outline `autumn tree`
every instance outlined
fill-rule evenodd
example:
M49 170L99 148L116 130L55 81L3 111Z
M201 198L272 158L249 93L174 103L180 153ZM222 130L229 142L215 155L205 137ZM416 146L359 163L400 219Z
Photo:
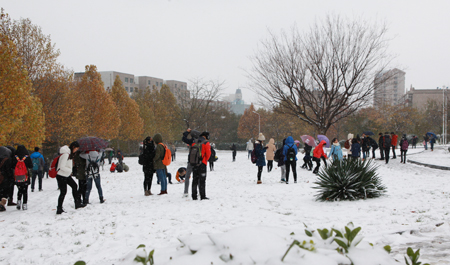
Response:
M148 136L153 136L156 132L156 122L154 116L153 106L154 106L153 102L155 94L150 89L140 90L139 89L138 93L133 93L133 97L138 105L139 107L139 115L143 122L143 132L141 136L142 140L143 139Z
M180 111L175 98L173 94L168 86L164 84L158 93L155 89L154 105L153 106L155 123L157 132L161 133L164 140L171 141L180 139L184 124L182 120L179 115Z
M0 101L0 145L6 145L23 144L28 147L33 146L40 146L44 137L44 116L42 112L42 105L39 99L32 95L33 88L21 59L18 55L15 45L6 35L0 33ZM1 15L3 20L3 12Z
M387 29L383 26L373 25L363 21L349 21L337 16L328 16L324 21L316 23L310 28L309 32L301 33L295 28L289 33L283 32L280 37L271 33L268 40L262 42L262 49L252 58L253 68L249 74L252 81L254 91L258 93L265 106L271 108L281 105L286 113L315 127L320 134L325 134L332 125L355 112L370 101L374 90L374 77L386 69L388 61L386 33Z
M86 131L86 136L95 136L106 139L114 139L118 137L121 124L120 119L120 115L116 106L113 100L107 91L104 89L104 85L95 65L87 65L85 68L85 72L80 81L77 82L76 86L77 96L81 102L81 107L83 111L82 120L82 130Z
M263 128L266 117L262 116L255 113L255 108L253 104L251 104L249 108L245 110L239 121L238 132L238 137L241 139L248 139L252 138L256 139L259 134L259 129L261 124L261 128ZM261 116L261 121L259 117Z

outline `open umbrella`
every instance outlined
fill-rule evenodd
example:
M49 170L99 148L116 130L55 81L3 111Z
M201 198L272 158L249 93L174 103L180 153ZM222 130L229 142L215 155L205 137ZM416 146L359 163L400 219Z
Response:
M108 146L108 142L100 138L96 137L85 137L78 139L78 144L79 142L80 146L79 150L83 152L85 151L98 150L106 148Z
M111 148L106 148L105 151L113 151L113 149Z
M325 147L329 148L330 146L330 140L324 135L318 135L317 137L320 143L322 140L326 141L326 143Z
M294 143L296 143L296 144L301 142L299 140L295 140Z
M301 135L301 138L304 143L309 145L310 146L315 147L316 145L315 139L311 136L307 135L303 135L302 137Z
M371 135L373 135L375 134L371 131L366 131L362 133L369 136Z
M432 132L427 132L427 135L429 135L435 138L437 138L436 134Z

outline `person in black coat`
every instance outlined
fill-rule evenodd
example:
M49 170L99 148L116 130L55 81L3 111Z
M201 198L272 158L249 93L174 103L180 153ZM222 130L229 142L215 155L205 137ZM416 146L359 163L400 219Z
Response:
M233 160L231 161L235 162L237 150L236 146L233 142L233 144L230 149L232 150L232 156Z
M21 182L15 181L15 186L16 184L18 189L17 200L17 208L19 211L22 207L23 210L27 210L28 191L27 190L30 183L30 179L27 172L25 181ZM15 153L15 159L12 160L11 167L14 173L14 171L16 166L19 160L24 160L25 165L27 169L33 168L33 164L28 151L23 145L19 145ZM22 199L23 196L23 201Z
M148 136L144 141L143 144L143 152L142 156L143 160L142 162L144 175L144 181L143 183L145 195L146 196L152 195L151 191L151 187L153 176L155 172L155 171L153 167L153 161L155 154L155 146L152 138Z
M384 137L382 133L380 131L379 136L378 145L380 149L380 156L381 156L380 160L385 160L384 155Z
M389 156L391 145L391 137L389 133L390 132L385 132L385 134L383 138L383 148L385 153L385 157L386 165L389 161Z
M0 200L2 200L2 203L0 203L0 211L2 211L6 210L3 204L8 197L9 197L10 191L11 183L14 183L14 179L13 172L11 169L12 153L9 149L3 146L1 147L0 148L0 172L2 176L2 178L0 178Z

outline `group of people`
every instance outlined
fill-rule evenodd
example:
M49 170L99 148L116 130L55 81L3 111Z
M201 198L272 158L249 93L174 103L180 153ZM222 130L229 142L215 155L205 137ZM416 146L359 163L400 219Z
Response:
M317 174L321 165L321 160L326 166L328 157L334 160L351 159L355 160L358 159L370 159L370 149L372 152L372 159L375 159L375 150L380 149L380 160L384 160L388 164L392 149L392 159L397 159L396 149L399 148L401 158L400 163L406 163L406 154L409 147L409 142L405 133L399 141L397 135L393 132L379 133L378 142L365 133L355 136L350 133L347 140L344 144L344 147L347 151L345 156L338 139L334 138L331 142L330 150L328 155L324 152L324 148L327 142L321 140L315 148L305 143L302 153L304 153L302 168ZM289 177L291 170L295 184L297 181L296 163L300 145L300 143L289 136L283 140L281 147L277 149L274 143L274 138L270 139L268 144L264 146L265 137L261 132L258 137L254 142L250 139L247 143L248 159L255 157L253 161L258 168L257 175L257 185L262 183L261 177L263 169L267 162L267 171L271 172L274 160L281 170L281 181L289 185ZM427 144L429 141L432 151L434 147L435 138L424 135L424 146L427 151ZM418 137L413 135L412 140L412 148L416 148ZM316 166L313 171L313 162L315 162Z
M188 145L189 149L188 161L186 167L182 167L177 170L176 179L181 182L184 182L185 186L183 197L189 197L190 174L193 175L191 194L193 200L198 200L198 194L201 200L206 200L210 199L206 195L206 185L207 165L213 154L215 157L215 152L212 152L211 144L209 142L209 133L205 131L201 133L195 130L187 129L183 134L182 141ZM162 134L157 134L153 137L148 137L144 140L143 147L143 152L139 157L139 164L143 165L144 179L143 185L144 187L144 195L147 196L153 195L151 191L152 180L155 172L161 187L161 192L157 195L162 195L167 194L167 177L172 174L167 172L167 166L163 162L164 156L168 149L163 143ZM213 170L213 165L210 164L210 170Z

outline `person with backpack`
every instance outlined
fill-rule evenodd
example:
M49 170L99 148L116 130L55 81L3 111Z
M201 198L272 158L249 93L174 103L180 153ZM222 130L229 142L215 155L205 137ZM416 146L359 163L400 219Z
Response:
M315 174L317 174L319 170L320 166L320 160L323 159L327 159L327 157L323 149L323 146L326 145L326 141L322 140L314 149L313 154L313 161L317 162L316 163L316 167L313 172ZM326 166L326 163L325 164Z
M42 191L42 185L43 173L45 162L43 155L38 151L40 151L39 147L35 147L35 152L30 155L33 165L32 170L31 191L34 192L36 177L38 177L39 187L39 191Z
M101 185L100 170L99 163L103 154L103 152L95 150L96 151L92 151L86 152L80 154L80 157L86 160L86 165L85 169L87 182L86 185L85 202L82 204L89 204L89 199L92 188L92 182L94 182L97 189L99 195L99 199L100 203L104 203L104 199Z
M200 132L196 131L197 130L192 130L189 128L183 133L182 140L182 141L188 145L189 153L191 153L191 150L192 146L197 140L199 138ZM190 176L192 172L193 167L189 161L189 155L188 158L185 177L185 185L184 190L183 197L187 197L189 196L189 192Z
M380 158L381 156L380 160L385 160L384 155L385 151L384 153L384 138L383 133L380 132L379 134L378 145L380 149Z
M231 147L230 146L230 150L232 150L232 162L235 162L237 152L237 148L235 144L233 143Z
M393 155L392 159L396 159L396 155L395 150L397 146L398 142L398 136L393 132L391 132L391 143Z
M15 153L15 159L13 159L11 165L13 169L14 175L15 185L18 187L17 202L16 208L19 209L27 210L28 191L28 186L30 183L29 177L28 170L32 168L33 164L28 151L23 145L18 145L17 149Z
M159 194L157 195L162 195L167 194L167 186L166 167L162 161L164 159L165 153L165 148L163 144L163 140L161 134L158 133L154 135L153 139L156 145L154 158L153 159L153 165L154 169L156 172L157 178L161 185L161 190Z
M273 138L271 138L266 146L267 147L266 152L267 168L270 173L273 168L273 163L274 157L276 150L275 142Z
M200 194L200 200L210 200L206 195L206 183L207 171L206 169L207 163L211 155L211 149L209 141L209 133L205 131L200 134L200 135L196 142L194 142L191 148L189 156L189 160L192 166L193 179L192 186L192 199L197 201L197 187Z
M260 132L256 142L255 140L255 142L254 149L253 147L254 156L256 159L255 163L258 168L257 179L257 184L262 184L261 178L263 167L266 166L265 157L264 153L266 152L267 147L263 147L263 142L265 139L264 135ZM253 154L252 152L252 156L253 156Z
M298 152L297 146L295 145L294 140L292 136L288 136L286 139L285 144L283 148L284 162L285 160L286 170L286 184L289 184L289 175L291 167L293 169L292 170L294 178L294 183L297 183L297 179L296 164L297 158L296 156Z
M151 192L151 188L153 177L153 176L155 172L153 164L153 160L155 155L155 145L153 140L149 135L143 142L143 152L139 157L139 164L143 165L144 179L143 185L144 189L144 195L147 196L153 195Z
M247 141L246 149L248 152L248 160L251 156L251 154L254 148L254 143L253 145L252 139L249 139L248 143Z
M389 132L385 132L385 134L383 138L383 148L385 152L385 159L387 165L389 161L389 155L391 147L392 141Z
M80 195L78 191L78 187L72 177L73 165L73 159L75 154L78 150L80 146L78 142L74 141L68 146L66 145L61 147L59 153L61 154L59 157L56 169L57 173L56 177L60 191L60 196L59 194L58 201L57 210L56 214L61 214L66 211L64 211L62 206L67 192L67 186L69 185L72 189L72 194L74 201L75 209L86 207L81 201Z
M406 155L409 145L408 141L406 137L406 134L403 134L403 136L400 141L401 160L400 164L401 163L406 163Z
M312 160L311 154L312 146L311 146L306 143L304 143L304 155L303 159L304 163L302 166L303 170L308 168L309 171L311 171L313 166L311 159Z
M332 141L331 149L328 155L328 157L332 157L334 161L335 160L342 160L343 156L342 150L338 140L337 138L334 138Z
M356 138L352 140L351 154L351 158L354 160L356 160L360 158L361 148L360 141L359 143L358 138Z

